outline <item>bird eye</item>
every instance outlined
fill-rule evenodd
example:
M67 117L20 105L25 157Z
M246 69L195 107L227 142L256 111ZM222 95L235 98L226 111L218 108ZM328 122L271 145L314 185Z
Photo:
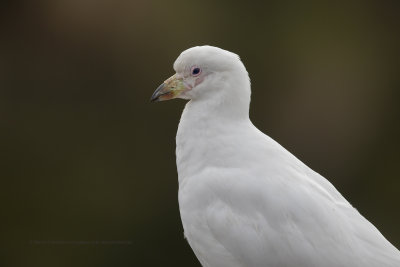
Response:
M191 72L192 76L197 76L201 73L201 69L198 67L192 67Z

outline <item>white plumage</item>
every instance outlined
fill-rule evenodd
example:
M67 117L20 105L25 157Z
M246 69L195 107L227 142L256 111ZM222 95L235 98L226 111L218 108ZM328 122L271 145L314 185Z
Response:
M179 182L179 205L185 236L203 267L340 267L400 267L400 252L382 236L380 232L355 209L346 200L329 181L309 168L275 141L258 130L249 120L250 83L247 71L237 55L215 47L201 46L183 51L174 64L176 76L185 88L172 96L190 99L183 112L179 126L176 141L176 151ZM160 92L153 94L153 100L163 100L160 96L167 96L168 80ZM177 89L170 85L169 92Z

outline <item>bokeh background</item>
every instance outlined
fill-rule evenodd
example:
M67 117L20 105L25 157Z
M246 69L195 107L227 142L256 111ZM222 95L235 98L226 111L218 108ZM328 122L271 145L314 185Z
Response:
M155 88L173 73L172 64L181 51L196 45L210 44L232 51L240 55L250 74L252 86L251 120L260 128L315 170L330 180L358 210L377 226L394 245L400 247L399 107L400 63L399 1L373 1L322 3L318 1L265 1L257 3L242 1L167 1L49 0L27 1L2 1L0 8L0 116L1 233L0 266L200 266L183 236L177 201L177 178L175 162L175 136L178 122L185 103L182 99L159 103L148 103Z

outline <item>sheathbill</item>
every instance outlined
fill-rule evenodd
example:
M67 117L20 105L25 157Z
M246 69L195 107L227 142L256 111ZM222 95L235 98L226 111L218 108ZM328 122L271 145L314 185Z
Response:
M366 219L343 197L329 181L308 167L279 144L256 128L249 119L249 110L251 90L249 77L245 67L237 55L222 49L210 46L199 46L183 51L174 63L175 74L159 86L152 96L151 101L160 101L176 98L189 99L181 116L176 138L176 158L179 186L179 206L185 236L203 267L400 267L400 252Z

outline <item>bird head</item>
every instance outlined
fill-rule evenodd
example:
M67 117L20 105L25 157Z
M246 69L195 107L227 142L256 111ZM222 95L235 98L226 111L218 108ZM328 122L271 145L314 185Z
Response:
M218 95L225 99L229 99L228 96L233 94L239 98L243 93L246 101L250 99L250 84L247 72L238 55L228 51L212 46L196 46L182 52L176 60L174 66L175 74L166 80L156 89L151 98L151 102L161 101L178 98L194 100L214 98ZM235 88L239 88L241 92L235 92Z

